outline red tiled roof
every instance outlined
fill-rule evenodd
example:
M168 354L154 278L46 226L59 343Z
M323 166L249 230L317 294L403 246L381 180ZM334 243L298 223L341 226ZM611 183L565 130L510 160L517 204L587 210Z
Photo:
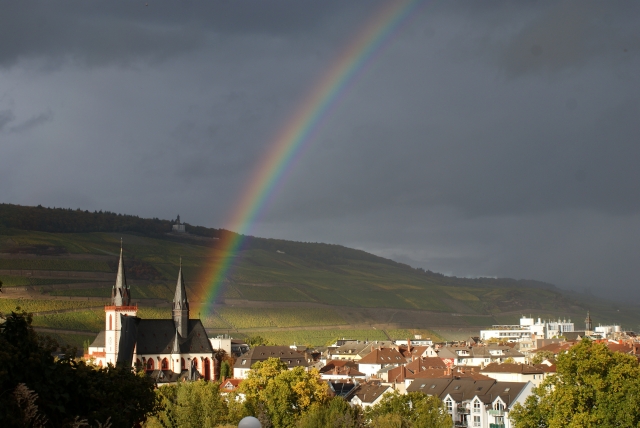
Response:
M227 379L220 385L219 389L224 392L228 392L233 391L238 387L243 380L244 379Z

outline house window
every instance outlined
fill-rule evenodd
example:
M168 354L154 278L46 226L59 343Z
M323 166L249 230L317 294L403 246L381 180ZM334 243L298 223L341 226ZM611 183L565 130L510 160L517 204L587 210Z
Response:
M112 330L112 317L113 316L109 315L109 330Z
M452 413L453 409L453 404L451 399L447 399L445 402L447 409L448 412L451 413Z
M481 420L480 416L474 416L473 419L473 426L476 427L480 427L481 425Z
M480 413L480 402L478 401L474 401L473 406L473 412L476 413Z

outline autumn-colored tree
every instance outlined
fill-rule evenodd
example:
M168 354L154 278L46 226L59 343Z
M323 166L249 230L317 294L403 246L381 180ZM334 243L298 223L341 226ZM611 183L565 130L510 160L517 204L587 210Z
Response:
M226 401L221 396L218 383L200 380L193 382L184 382L173 385L163 386L156 391L161 401L162 409L157 415L150 417L146 424L146 428L183 428L212 428L228 422L228 409Z
M342 397L333 397L325 403L317 403L301 416L301 418L297 421L296 428L323 428L327 427L338 428L359 428L364 426L364 419L362 409L358 406L351 406Z
M634 356L610 351L605 344L584 339L579 343L559 355L556 364L558 373L545 379L526 400L524 405L516 404L510 415L517 428L594 427L640 427L640 368L637 360Z
M543 350L536 353L535 354L531 360L533 364L540 364L544 361L546 360L555 361L555 354L551 351L547 351Z
M267 361L258 362L253 365L248 377L239 385L239 392L245 394L246 399L244 405L247 414L255 416L276 427L293 427L299 417L314 405L324 404L328 399L327 384L322 381L317 370L313 368L309 373L302 367L296 367L290 370L280 359L270 357Z
M452 420L441 400L437 397L428 395L418 392L413 392L403 395L395 391L385 395L379 403L366 410L366 417L372 427L390 427L407 428L411 427L420 428L448 428L452 426Z

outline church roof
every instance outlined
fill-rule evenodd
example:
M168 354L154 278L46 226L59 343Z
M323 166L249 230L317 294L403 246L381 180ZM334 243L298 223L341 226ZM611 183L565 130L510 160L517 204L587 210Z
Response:
M141 319L138 325L137 340L137 353L142 355L156 353L167 354L173 352L174 343L176 335L175 325L174 321L170 319L164 320L157 320ZM211 353L213 350L204 327L199 319L192 319L188 321L188 330L186 338L179 338L180 353Z
M94 340L91 344L90 347L94 347L103 348L106 346L105 333L104 329L103 331L100 331Z

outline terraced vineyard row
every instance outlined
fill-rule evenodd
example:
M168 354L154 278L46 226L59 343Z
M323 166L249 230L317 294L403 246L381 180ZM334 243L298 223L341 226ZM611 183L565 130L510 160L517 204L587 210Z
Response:
M16 310L16 306L28 312L39 312L60 310L69 309L75 309L95 307L97 302L58 300L44 300L10 299L4 299L0 299L0 311L5 313Z
M97 332L105 328L105 314L104 309L91 310L76 312L71 312L56 314L51 314L33 317L33 326L38 327L43 327L66 330L72 330L92 332Z
M254 333L266 339L270 343L281 345L290 345L295 343L300 345L323 346L333 343L340 338L347 338L359 340L388 340L383 331L374 329L366 330L354 330L328 329L326 330L294 330L290 331L284 330L262 331ZM249 333L244 335L248 337L254 335Z
M89 260L59 259L61 260L43 259L0 259L0 269L23 270L41 270L64 271L78 271L101 272L113 272L107 263L103 261Z
M172 300L174 291L170 290L166 285L160 284L136 285L131 285L132 295L134 299L143 299L147 298L160 299L170 301ZM110 297L111 293L111 282L105 282L104 286L96 288L70 289L56 290L49 293L50 295L55 296L93 297Z
M332 310L313 308L280 308L276 309L264 308L233 308L223 307L216 312L226 321L236 328L243 329L249 328L272 327L326 326L335 325L343 325L347 323L338 313Z
M85 280L72 279L63 279L41 278L37 278L21 276L14 276L0 275L0 280L3 284L3 287L24 286L52 285L61 284L69 284L76 283L85 282Z

